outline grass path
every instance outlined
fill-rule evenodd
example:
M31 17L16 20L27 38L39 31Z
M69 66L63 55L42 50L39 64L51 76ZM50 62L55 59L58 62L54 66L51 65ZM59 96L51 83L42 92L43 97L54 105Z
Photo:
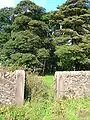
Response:
M45 75L47 76L42 76L43 81L44 81L47 86L51 87L52 84L53 86L54 82L54 76L52 75Z
M85 97L87 98L83 97L85 98L68 99L60 100L61 99L55 100L54 98L53 103L52 105L51 103L51 107L50 105L52 111L48 111L48 108L47 111L51 113L49 117L49 119L44 119L47 120L90 120L90 97ZM50 94L52 94L52 98L55 94L54 93L54 90L52 86L54 86L54 81L55 83L54 78L54 76L52 75L47 75L42 77L46 85L48 85Z

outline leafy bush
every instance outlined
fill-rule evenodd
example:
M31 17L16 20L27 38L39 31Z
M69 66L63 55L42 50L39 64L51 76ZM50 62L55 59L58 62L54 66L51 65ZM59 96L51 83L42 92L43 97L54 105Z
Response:
M30 100L31 99L32 100L39 101L43 99L48 99L49 94L48 93L48 86L42 81L41 77L40 77L37 75L33 73L26 73L26 81L25 94L25 98Z

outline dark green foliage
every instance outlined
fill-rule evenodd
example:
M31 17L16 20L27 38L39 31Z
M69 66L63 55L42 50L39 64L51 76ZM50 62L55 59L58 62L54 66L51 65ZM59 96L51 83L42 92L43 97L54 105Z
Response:
M7 7L0 9L0 51L2 49L4 44L10 39L11 28L12 20L13 8L10 8Z
M17 17L16 17L12 25L12 30L13 32L24 31L24 30L28 29L28 24L30 20L30 18L26 16L22 15Z
M32 69L32 70L40 72L40 74L45 75L43 74L50 72L48 73L54 72L57 70L89 70L90 68L90 39L90 2L87 0L67 0L66 3L61 6L57 6L58 11L45 12L45 9L37 5L33 2L29 0L23 0L15 7L17 8L6 8L0 9L0 59L0 63L4 64L5 65L9 65L13 64L17 66L22 66L26 68L27 69Z
M31 31L35 34L39 36L43 39L46 37L47 37L49 31L48 27L49 26L44 23L44 22L36 20L31 20L28 25L29 25L29 27L30 31Z
M45 12L45 9L37 5L33 2L29 0L24 0L20 2L14 10L14 14L17 15L23 14L27 16L32 18L33 19L40 19L41 15Z
M59 48L59 45L56 49L56 52L55 53L58 57L60 61L58 63L58 67L59 65L62 69L63 70L70 70L68 71L72 70L76 70L85 69L83 68L86 63L87 66L88 62L89 62L87 57L86 54L85 54L83 49L81 48L83 47L80 47L77 45L70 46L66 45L61 46Z
M14 33L16 32L12 33L12 39L14 40L12 40L14 44L15 49L17 52L26 53L30 53L28 52L33 53L35 54L38 48L39 49L41 47L42 43L42 41L39 36L36 35L31 33L30 30L24 30L26 31L21 31Z
M2 49L4 44L10 39L10 33L7 33L3 31L1 32L0 33L0 51Z
M89 24L90 26L89 19L90 19L89 16L90 16L89 7L87 6L87 2L89 5L89 2L88 1L80 0L68 0L66 3L61 6L58 6L58 8L61 13L64 17L62 21L60 23L62 27L62 28L56 31L55 34L56 38L55 36L53 43L55 45L56 49L55 53L57 57L57 65L59 66L59 70L81 70L90 69L89 67L90 62L89 57L86 52L86 49L85 49L87 45L89 46L89 39L87 43L87 40L88 36L90 33ZM89 51L89 47L87 48ZM86 43L84 42L85 40L86 42Z
M14 8L10 8L7 7L0 9L0 26L3 26L3 24L11 24L12 22L13 9Z
M47 61L49 57L49 50L44 49L46 48L42 48L38 50L37 57L40 62L40 68L42 68L42 75L44 75Z
M13 12L12 10L12 14L9 13L11 13L10 10L8 14L6 14L6 9L0 9L5 11L5 13L3 13L3 17L6 15L6 17L9 15L12 17L11 22L10 24L7 19L6 19L6 23L9 24L8 27L4 26L5 30L0 33L1 35L1 40L0 38L1 46L0 59L1 63L5 65L9 65L13 64L17 66L17 65L22 66L29 69L37 71L34 69L43 69L43 67L41 65L42 63L39 57L38 58L38 53L39 49L45 48L46 51L48 51L48 55L49 54L49 50L46 50L50 47L48 45L51 43L47 40L46 39L49 31L48 26L48 25L41 21L40 20L40 19L41 15L46 11L44 11L45 9L28 0L24 0L19 3L16 8L15 7ZM37 20L38 18L39 20ZM46 59L45 60L46 62Z

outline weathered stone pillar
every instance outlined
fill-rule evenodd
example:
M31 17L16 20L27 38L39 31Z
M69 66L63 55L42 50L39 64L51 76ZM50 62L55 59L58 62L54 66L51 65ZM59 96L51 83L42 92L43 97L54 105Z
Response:
M59 97L63 97L64 93L64 88L63 77L62 73L58 72L55 72L55 76L56 86L56 96Z
M25 71L23 70L16 70L16 90L15 99L16 103L15 101L16 104L21 104L21 106L24 102L24 91L25 77Z
M56 91L56 95L58 98L62 97L66 97L73 98L87 96L89 95L90 97L90 71L64 71L58 72L60 71L56 72L55 71L55 75Z

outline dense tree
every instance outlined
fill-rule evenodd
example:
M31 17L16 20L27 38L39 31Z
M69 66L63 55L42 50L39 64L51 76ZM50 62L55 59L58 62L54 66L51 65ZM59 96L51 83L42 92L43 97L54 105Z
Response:
M3 27L4 24L8 25L6 24L10 25L12 22L13 9L14 10L13 8L6 7L1 9L0 10L0 28Z
M31 19L26 16L22 15L21 16L17 16L13 22L12 27L12 31L15 32L23 31L27 29L28 29L28 24L30 20Z
M55 72L55 70L83 70L90 69L90 1L88 0L67 0L66 3L61 6L56 7L59 10L48 12L46 13L44 8L41 7L37 5L33 2L29 0L23 0L15 7L17 8L6 8L0 9L0 63L4 64L5 65L11 65L13 64L18 66L22 66L33 71L39 71L42 75L46 72Z
M42 49L38 49L40 50L38 51L37 56L40 62L40 66L42 69L42 75L44 75L46 66L46 63L49 56L49 51L44 48L40 48Z
M62 70L76 70L89 69L88 66L90 63L89 57L90 56L86 55L86 50L83 48L87 46L85 45L89 43L88 42L84 43L84 44L83 43L87 37L90 33L90 28L89 30L90 22L89 23L90 15L90 11L88 5L89 7L89 2L84 0L67 0L67 2L61 6L58 6L58 8L61 13L64 17L62 21L59 23L62 27L60 28L62 29L56 30L55 35L55 41L54 39L53 43L56 47L56 51L55 53L58 58L58 64ZM84 45L82 47L82 43Z
M29 23L29 27L30 31L31 31L35 34L41 37L42 38L46 38L48 34L49 30L48 27L49 26L44 23L44 22L36 20L31 20Z
M8 39L5 44L4 42L3 48L0 55L1 57L1 62L6 65L14 64L17 65L26 67L26 68L34 70L34 71L40 69L43 73L43 75L45 70L46 64L46 60L48 59L49 53L49 47L50 43L48 39L46 39L49 31L48 27L49 26L42 21L36 19L42 16L40 15L44 13L44 9L43 8L38 6L34 3L28 0L23 0L25 1L21 1L14 10L14 12L12 15L12 22L10 34L10 38L9 39L6 35L7 40ZM26 7L28 11L23 11L26 10ZM41 58L41 55L42 54L43 56ZM1 35L2 39L5 39L2 37ZM41 52L41 53L40 55L40 50ZM44 56L43 54L45 54Z
M11 29L12 20L13 8L9 8L7 7L0 9L0 51L5 43L6 42L10 39Z
M26 15L27 16L32 18L33 19L40 19L41 16L44 12L45 14L45 9L44 8L37 5L33 2L29 0L24 0L20 2L14 10L14 16L16 16L22 14Z

